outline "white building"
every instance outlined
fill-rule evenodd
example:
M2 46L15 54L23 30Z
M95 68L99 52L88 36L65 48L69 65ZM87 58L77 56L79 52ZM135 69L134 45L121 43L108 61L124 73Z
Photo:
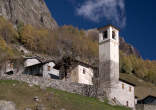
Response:
M127 82L119 80L119 29L111 25L107 25L107 26L98 29L99 31L99 72L100 84L100 88L104 90L102 91L105 91L106 95L110 101L113 101L114 103L123 105L131 108L135 108L135 102L134 89L134 85L131 84Z
M14 67L12 62L11 61L7 61L5 64L5 73L8 74L13 74L14 72Z
M67 74L70 74L69 79L71 82L76 82L77 83L89 85L93 85L93 79L94 75L93 68L89 65L82 62L77 61L77 64L73 66L71 70L69 71L71 72Z
M54 62L45 62L47 63L43 64L43 76L44 78L48 78L59 79L59 70L57 70L54 68L55 64Z
M55 64L53 60L45 61L44 59L44 62L41 58L37 57L27 57L24 63L25 70L24 73L25 74L33 75L38 76L42 76L43 78L47 78L51 79L49 78L59 79L59 70L57 70L54 68Z
M135 98L134 98L135 96L134 91L134 87L135 85L129 83L122 80L122 81L120 80L114 87L110 88L110 92L111 91L109 95L109 98L113 101L115 102L113 103L117 103L119 102L119 104L132 108L136 107L135 106ZM116 102L117 100L118 102Z

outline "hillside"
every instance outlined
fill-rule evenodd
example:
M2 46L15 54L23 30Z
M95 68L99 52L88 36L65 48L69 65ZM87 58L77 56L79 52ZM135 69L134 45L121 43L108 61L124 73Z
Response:
M62 91L57 90L48 88L46 89L40 89L40 88L36 86L32 86L32 87L25 83L20 82L16 81L12 81L8 80L4 81L5 80L1 80L0 83L0 88L4 88L2 89L0 89L0 100L5 100L12 101L15 103L18 110L25 110L26 108L30 108L33 110L40 110L42 107L42 110L43 110L43 108L47 110L88 110L129 110L128 108L116 106L112 106L108 104L106 103L108 102L101 102L96 99L92 98L85 97L78 95L69 93ZM35 101L34 99L36 96L39 100L40 101ZM36 109L39 107L40 107L40 109Z
M88 30L81 30L72 26L68 26L66 25L59 27L56 22L52 17L48 9L43 0L27 0L0 0L0 60L0 69L7 60L11 60L15 63L14 67L17 68L21 64L20 60L22 60L21 56L33 56L37 54L43 56L54 57L58 61L64 66L68 65L68 60L60 60L68 57L75 58L84 62L86 62L94 66L98 67L98 35L96 29ZM124 79L137 85L136 90L136 95L140 98L144 97L147 95L151 94L156 96L156 91L155 87L156 83L156 61L144 60L136 49L121 38L120 39L120 72L124 74L120 76ZM30 53L26 53L23 51L16 49L19 47L23 47L30 51ZM145 93L140 94L144 89ZM0 71L1 74L1 68Z
M1 50L0 56L1 64L3 64L3 60L4 61L8 59L19 59L15 61L19 61L20 56L24 55L29 56L39 54L43 56L46 55L57 58L55 60L59 60L65 57L69 57L78 59L82 61L87 62L92 65L98 67L98 47L97 34L91 33L86 34L86 30L80 30L72 26L66 26L66 25L58 28L54 31L51 31L44 28L36 28L31 25L19 25L17 29L18 30L15 30L13 25L2 17L0 17L0 39L2 43L0 45L0 52ZM148 81L154 84L156 84L155 77L156 79L156 62L154 61L146 60L146 61L141 58L136 51L131 51L132 46L129 45L124 42L124 49L120 49L120 72L123 73L133 74L144 80ZM26 48L32 52L30 53L25 53L22 51L17 50L16 47L20 47L18 46L22 46ZM61 60L61 65L68 63ZM130 50L129 53L128 52L127 54L128 50ZM126 48L127 45L127 50Z

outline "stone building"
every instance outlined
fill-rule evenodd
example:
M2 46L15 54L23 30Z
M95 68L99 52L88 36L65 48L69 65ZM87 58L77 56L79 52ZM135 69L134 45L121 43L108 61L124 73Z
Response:
M107 26L100 28L98 28L99 32L99 78L100 82L99 91L103 91L106 95L108 99L112 102L116 104L120 104L131 108L135 108L135 102L134 89L134 85L119 79L119 29L111 25L107 25Z
M154 96L148 95L150 96L145 97L144 99L138 100L138 102L136 106L136 110L156 110L156 97Z
M15 74L13 73L17 70L14 68L14 63L10 60L9 60L5 62L4 63L1 67L0 70L0 75L6 74L10 75Z
M43 77L46 78L59 79L59 70L58 70L54 68L56 64L52 61L47 61L49 62L45 62L43 65Z
M147 104L156 105L156 97L154 96L148 95L150 96L148 96L143 99L138 101L138 104Z
M55 64L54 60L43 60L39 57L29 57L25 58L24 66L25 70L24 69L24 74L34 75L36 76L40 76L44 78L48 78L59 79L59 70L55 69L54 66L55 68Z
M114 87L110 88L110 92L108 96L110 97L108 98L114 102L114 103L123 105L128 107L133 108L135 107L135 100L134 96L135 98L134 89L135 85L122 80L118 80L120 81L116 84L115 85Z
M5 73L8 74L13 74L14 72L14 66L12 62L11 61L7 61L5 64Z
M69 78L70 81L72 82L81 83L79 84L93 85L94 70L93 69L91 66L85 63L78 61L77 62L74 66L72 64L72 67L69 72L68 74L70 75Z
M138 100L138 102L136 106L136 110L156 110L156 97L154 96L148 95L150 96L145 97L144 99Z

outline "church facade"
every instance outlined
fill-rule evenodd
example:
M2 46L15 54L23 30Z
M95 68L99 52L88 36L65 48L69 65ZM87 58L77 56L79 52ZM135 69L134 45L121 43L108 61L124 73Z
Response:
M117 104L125 106L132 108L135 108L135 104L134 85L124 81L121 81L119 78L119 29L111 25L107 25L107 26L100 28L98 28L99 34L99 71L100 89L101 89L106 93L106 97L112 102L115 104Z

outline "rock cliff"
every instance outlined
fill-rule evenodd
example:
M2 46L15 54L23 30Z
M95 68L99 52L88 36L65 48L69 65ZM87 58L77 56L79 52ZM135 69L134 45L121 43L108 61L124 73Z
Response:
M53 29L59 26L57 24L56 22L52 17L44 1L45 0L0 0L0 16L4 16L5 18L9 20L15 25L19 23L19 22L23 22L25 24L30 24L36 27L44 27L49 29Z
M135 48L131 45L127 43L124 39L125 38L120 37L120 50L121 50L126 54L128 55L133 54L138 57L140 58L141 56L137 49Z

